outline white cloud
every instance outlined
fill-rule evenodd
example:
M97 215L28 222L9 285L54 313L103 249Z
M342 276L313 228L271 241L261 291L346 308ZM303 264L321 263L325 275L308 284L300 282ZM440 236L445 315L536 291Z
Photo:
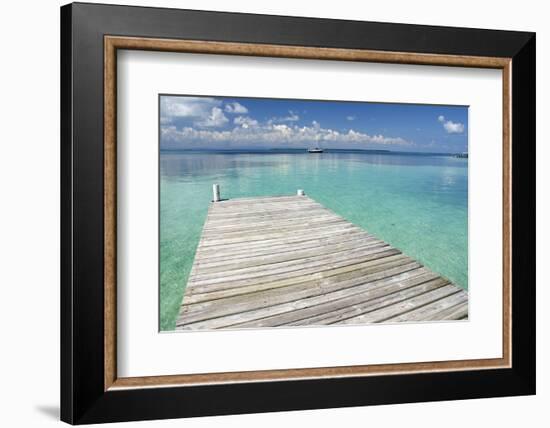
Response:
M291 110L289 110L289 114L288 116L280 117L275 117L271 118L268 122L270 124L276 123L291 122L295 122L300 120L300 116L295 112Z
M187 118L194 119L207 117L211 112L212 108L220 105L222 102L213 98L203 97L190 97L164 96L161 99L161 120L168 121L174 118Z
M221 126L229 121L221 108L222 101L214 98L206 97L190 97L168 96L161 97L161 116L160 120L161 124L168 124L173 123L177 119L184 119L190 121L193 125L201 127L216 127Z
M235 114L244 114L248 113L248 109L244 106L237 102L232 102L234 103L227 103L225 106L225 112Z
M301 119L297 112L290 110L286 116L272 118L266 122L261 122L247 115L248 109L238 102L226 103L215 98L203 97L162 96L161 101L161 130L162 144L166 147L198 147L209 144L242 146L259 145L269 146L280 145L303 147L313 143L325 142L327 146L338 147L364 145L407 145L412 144L400 137L388 137L382 134L372 135L355 130L341 131L323 127L314 120L310 125L300 126L297 122ZM235 114L231 121L226 114ZM230 123L234 124L233 128L226 126Z
M349 121L354 121L356 118L356 116L348 116L345 118Z
M252 126L256 126L258 125L258 121L249 117L243 116L239 116L234 119L233 123L239 125L243 128L248 128Z
M450 121L448 121L444 123L444 127L447 132L450 133L463 133L464 131L464 125L461 123L457 123Z
M463 133L464 131L464 124L457 122L453 122L450 120L445 120L445 116L441 115L439 116L438 117L438 121L442 123L444 128L446 132L452 134L456 134Z
M196 124L201 127L218 127L222 126L229 121L223 112L221 108L217 107L213 107L209 115L201 121L197 121Z
M355 145L367 144L382 145L410 145L411 143L400 137L388 137L380 134L373 135L353 130L342 132L328 128L322 128L318 122L313 121L311 126L288 125L283 123L277 124L270 123L262 125L257 124L251 125L247 117L237 120L240 125L230 130L204 130L188 127L179 130L174 126L162 127L161 134L163 144L173 147L182 147L199 143L224 143L244 145L257 144L267 145L282 144L302 146L316 142Z
M284 118L283 117L283 121L291 121L289 122L297 121L300 119L299 115L292 111L289 111L289 116L288 116Z

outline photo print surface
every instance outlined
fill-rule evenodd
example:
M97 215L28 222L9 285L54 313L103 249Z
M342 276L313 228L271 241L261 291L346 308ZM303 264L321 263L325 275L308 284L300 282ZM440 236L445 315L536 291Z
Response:
M356 325L369 323L442 322L468 320L468 106L462 106L233 97L161 94L159 100L160 214L160 331Z

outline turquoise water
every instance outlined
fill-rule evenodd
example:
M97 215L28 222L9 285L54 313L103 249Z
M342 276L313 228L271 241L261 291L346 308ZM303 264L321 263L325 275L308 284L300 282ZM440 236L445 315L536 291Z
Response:
M172 330L174 325L210 201L212 184L220 183L222 198L293 194L300 188L309 196L348 220L374 234L464 288L468 288L468 261L467 257L468 231L468 160L439 155L351 152L328 152L316 155L301 152L273 153L161 152L160 161L160 312L161 330Z

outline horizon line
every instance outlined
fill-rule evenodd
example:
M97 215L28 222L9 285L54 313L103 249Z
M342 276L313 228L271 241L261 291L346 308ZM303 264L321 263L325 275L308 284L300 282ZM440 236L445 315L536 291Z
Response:
M186 151L205 152L222 151L226 152L247 151L259 152L280 151L307 151L309 147L285 148L268 147L270 148L159 148L159 152L171 152ZM329 148L323 149L325 152L334 151L356 151L371 152L394 153L407 153L448 155L465 154L469 151L449 152L412 151L405 151L385 149L363 149L357 148L351 149L345 148Z

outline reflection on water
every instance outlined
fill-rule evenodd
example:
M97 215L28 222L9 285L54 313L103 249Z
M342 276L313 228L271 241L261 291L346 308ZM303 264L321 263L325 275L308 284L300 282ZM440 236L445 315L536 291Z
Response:
M342 161L366 163L373 165L414 166L446 166L462 168L467 168L467 159L462 159L447 155L428 155L412 153L389 153L385 154L352 152L327 152L319 154L311 154L299 152L285 153L274 153L266 152L262 153L218 152L161 152L160 159L161 176L166 179L174 179L178 180L219 173L228 172L236 176L242 169L266 167L279 169L283 171L294 165L315 169L321 167L334 170L342 166Z
M161 176L168 179L172 178L179 179L205 175L210 175L217 172L230 170L236 173L241 169L255 167L270 166L274 164L263 160L246 159L254 155L246 155L232 156L225 154L216 154L214 153L206 155L178 153L179 152L170 153L162 152L160 158L160 162Z
M414 154L389 154L358 155L350 156L349 159L354 161L382 165L409 166L450 166L467 168L467 159L460 159L452 156L444 155L428 155L418 154Z
M212 183L220 184L222 197L227 198L294 194L298 188L305 189L306 194L347 219L381 238L464 288L468 287L467 233L468 229L467 202L468 196L467 159L458 159L451 156L409 154L354 152L326 152L322 154L310 154L302 152L274 153L162 152L160 158L160 185L161 329L172 330L211 198Z

